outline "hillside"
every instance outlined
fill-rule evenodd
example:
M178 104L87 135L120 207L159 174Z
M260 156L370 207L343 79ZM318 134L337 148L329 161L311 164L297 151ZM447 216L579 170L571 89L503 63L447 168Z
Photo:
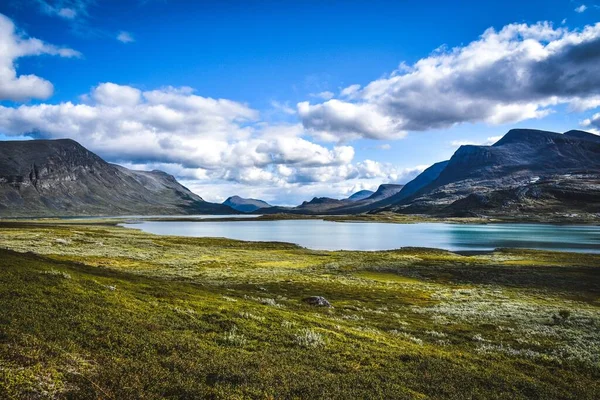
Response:
M244 212L251 212L264 208L272 207L266 202L261 200L248 198L244 198L237 196L231 196L222 203L222 204L230 207L237 211Z
M563 134L545 131L516 129L509 132L493 146L461 146L449 161L436 164L405 186L391 205L379 204L378 210L389 210L406 213L421 213L459 216L482 215L509 215L520 212L539 214L583 212L588 213L600 213L600 137L581 131L570 131Z
M412 248L384 252L310 251L290 244L152 235L133 229L95 225L22 224L14 221L0 223L0 399L396 399L596 399L600 389L598 353L600 338L599 275L600 255L505 249L487 254L465 256L441 250ZM306 302L307 296L323 296L333 307L318 307Z
M234 213L232 209L226 206L207 202L176 181L174 177L161 171L135 171L116 165L108 163L73 140L62 139L57 140L7 141L0 142L0 216L45 216L157 214Z
M369 197L374 194L374 192L369 190L362 190L353 194L347 198L347 200L352 201L358 201L363 200Z

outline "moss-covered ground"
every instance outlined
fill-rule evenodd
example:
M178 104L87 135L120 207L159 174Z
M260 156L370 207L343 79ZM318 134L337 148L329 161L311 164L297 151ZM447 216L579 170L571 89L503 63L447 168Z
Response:
M113 226L95 225L26 224L16 222L0 224L0 399L47 398L104 399L208 398L213 399L397 399L520 399L600 399L600 255L513 250L466 256L443 251L414 248L383 252L319 252L279 243L250 243L229 240L156 236ZM301 300L310 295L324 296L334 307L321 308L308 305Z

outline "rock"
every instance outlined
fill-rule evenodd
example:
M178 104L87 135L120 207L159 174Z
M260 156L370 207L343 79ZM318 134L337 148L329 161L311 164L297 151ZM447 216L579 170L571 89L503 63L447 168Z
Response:
M311 296L304 299L302 301L310 305L320 307L332 307L332 306L328 300L321 296Z

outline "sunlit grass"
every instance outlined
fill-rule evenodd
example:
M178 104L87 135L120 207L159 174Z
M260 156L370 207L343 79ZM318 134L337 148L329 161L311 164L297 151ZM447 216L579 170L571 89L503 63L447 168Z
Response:
M0 225L0 247L14 251L0 250L0 398L312 398L553 398L596 399L600 390L600 256L520 250L506 250L468 257L440 250L415 249L381 252L335 252L309 251L290 244L249 243L220 239L164 237L103 225L26 225L10 223ZM324 296L334 307L313 307L302 301L309 296Z

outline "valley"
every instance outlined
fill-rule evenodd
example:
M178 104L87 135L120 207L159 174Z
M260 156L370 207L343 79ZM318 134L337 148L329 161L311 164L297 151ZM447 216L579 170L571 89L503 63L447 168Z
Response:
M382 252L338 252L312 251L281 243L253 243L221 239L157 236L95 222L74 224L2 222L0 226L0 299L3 305L0 316L0 396L6 398L43 397L110 398L206 397L211 398L441 398L536 398L595 399L599 393L600 259L598 255L508 249L466 256L434 249L412 248ZM309 296L323 296L333 307L318 307L303 302Z

